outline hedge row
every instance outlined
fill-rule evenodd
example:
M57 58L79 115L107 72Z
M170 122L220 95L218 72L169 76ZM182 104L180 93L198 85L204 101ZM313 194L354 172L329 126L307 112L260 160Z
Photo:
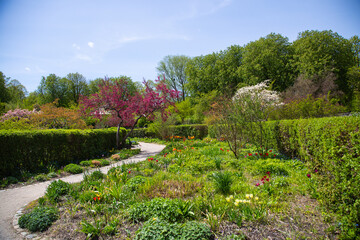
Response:
M83 160L100 156L107 151L116 148L116 129L97 129L95 130L46 130L24 131L18 131L4 130L0 131L0 177L18 174L21 171L25 171L36 172L51 165L58 167L64 166L70 163L77 162ZM122 129L121 134L125 134L126 130Z
M194 124L192 125L178 125L170 126L169 128L169 132L171 132L172 136L182 136L184 137L193 136L197 139L201 139L208 136L208 126L205 124ZM152 132L148 131L148 129L144 128L140 128L138 129L134 129L132 135L131 133L131 137L156 137L156 134Z
M329 118L292 120L287 120L276 122L268 122L267 129L269 133L268 140L282 152L292 156L298 157L303 161L315 172L315 168L319 176L320 182L318 190L321 202L341 216L340 222L343 230L344 237L350 239L360 233L360 145L360 117L333 117Z

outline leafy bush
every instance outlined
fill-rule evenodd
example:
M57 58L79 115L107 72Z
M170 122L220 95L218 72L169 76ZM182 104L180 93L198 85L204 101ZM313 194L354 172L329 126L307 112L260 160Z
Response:
M43 182L47 180L48 180L48 176L44 174L40 174L36 176L35 175L35 180L38 181Z
M110 165L110 162L108 160L104 159L102 159L101 161L100 159L101 165L102 166L106 166Z
M140 185L144 184L146 181L146 177L140 176L136 176L132 178L127 181L126 186L130 191L136 191Z
M132 206L129 211L129 215L131 219L138 221L145 221L155 217L167 221L174 223L175 222L182 221L186 219L190 219L193 217L193 213L191 212L192 206L191 204L182 200L178 199L171 200L173 199L154 198L150 201L142 203L138 203Z
M137 236L136 234L135 240L161 240L165 239L184 240L214 239L214 235L212 233L210 229L206 224L194 221L190 221L183 224L176 223L172 224L162 220L155 219L151 219L145 223L143 227L137 231Z
M87 179L91 181L95 181L103 179L105 176L105 174L98 170L93 172L90 175L86 176Z
M75 164L67 164L69 165L65 166L64 171L74 174L82 173L83 171L83 170L79 165Z
M82 166L90 166L91 165L91 161L87 160L85 161L81 161L79 164Z
M45 195L50 201L51 202L58 202L61 196L68 194L71 189L71 184L68 183L61 180L57 180L59 181L53 181L47 188Z
M29 213L25 214L19 218L18 223L21 228L26 228L32 232L40 231L44 231L47 230L58 217L58 213L57 209L50 207L37 207Z

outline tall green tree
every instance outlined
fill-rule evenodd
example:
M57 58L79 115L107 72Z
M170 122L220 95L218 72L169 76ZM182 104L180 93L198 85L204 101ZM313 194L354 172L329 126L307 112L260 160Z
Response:
M186 73L188 77L188 86L189 90L193 96L198 96L204 93L208 93L215 90L225 94L233 94L236 90L236 86L243 81L237 72L242 63L242 58L243 48L237 45L232 45L224 51L216 52L203 56L193 57L188 63L186 67Z
M351 94L346 76L348 69L354 65L354 57L351 42L338 34L330 30L324 31L316 31L306 31L299 33L298 39L293 42L294 54L292 65L299 75L302 74L308 77L316 75L322 75L326 72L332 72L336 74L337 78L336 83L341 91L342 91L346 94Z
M18 80L14 79L12 79L6 86L10 96L10 100L13 104L14 103L20 104L25 98L28 93L26 89Z
M78 104L79 99L80 95L86 95L89 93L89 89L85 78L82 74L76 73L69 73L66 78L68 80L67 85L68 83L68 90L67 88L68 97L69 101L74 102L72 103Z
M350 38L350 42L352 45L352 50L354 58L355 66L360 67L360 40L359 36L356 35Z
M167 83L173 90L181 92L182 96L180 96L183 102L188 94L188 92L186 88L187 81L187 77L185 72L185 68L187 63L190 59L189 57L183 55L169 56L171 55L164 57L164 59L160 61L158 65L157 70L160 75L164 75Z
M2 102L4 103L9 101L10 100L10 96L8 90L6 86L7 84L8 78L6 78L6 77L0 70L0 103Z
M58 101L58 105L61 106L68 106L69 102L67 97L68 93L68 80L65 78L61 78L55 75L56 74L51 74L46 77L47 78L43 77L42 78L40 85L37 90L39 94L40 102L40 104L44 104L53 102L57 99L59 99Z
M292 84L294 77L289 63L292 56L293 51L287 37L284 37L279 34L272 33L264 37L261 38L256 41L248 43L244 48L243 58L241 67L239 69L239 73L248 85L253 85L268 79L272 80L272 86L274 89L282 91Z

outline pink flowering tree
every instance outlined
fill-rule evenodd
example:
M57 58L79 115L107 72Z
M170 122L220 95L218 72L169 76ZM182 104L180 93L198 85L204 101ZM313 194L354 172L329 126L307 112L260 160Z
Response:
M101 120L106 119L110 122L115 123L117 127L116 143L118 148L125 146L126 139L127 139L140 119L152 117L156 111L160 111L165 120L167 116L165 110L169 105L173 105L178 97L179 93L176 91L168 89L168 88L164 81L159 78L155 87L150 86L149 82L143 81L144 89L140 91L131 88L131 83L126 79L121 79L115 82L110 81L105 79L99 87L98 92L90 95L91 96L82 96L80 102L81 110L85 115L89 115ZM130 128L126 135L122 137L120 144L119 131L120 127L126 127Z

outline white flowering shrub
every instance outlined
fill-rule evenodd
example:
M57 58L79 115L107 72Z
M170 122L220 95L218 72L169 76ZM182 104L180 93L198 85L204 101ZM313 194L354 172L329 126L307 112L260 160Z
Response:
M17 120L20 120L22 118L29 118L30 115L34 113L34 111L30 111L26 109L17 109L13 110L10 110L6 113L0 118L0 121L5 121L14 118Z

